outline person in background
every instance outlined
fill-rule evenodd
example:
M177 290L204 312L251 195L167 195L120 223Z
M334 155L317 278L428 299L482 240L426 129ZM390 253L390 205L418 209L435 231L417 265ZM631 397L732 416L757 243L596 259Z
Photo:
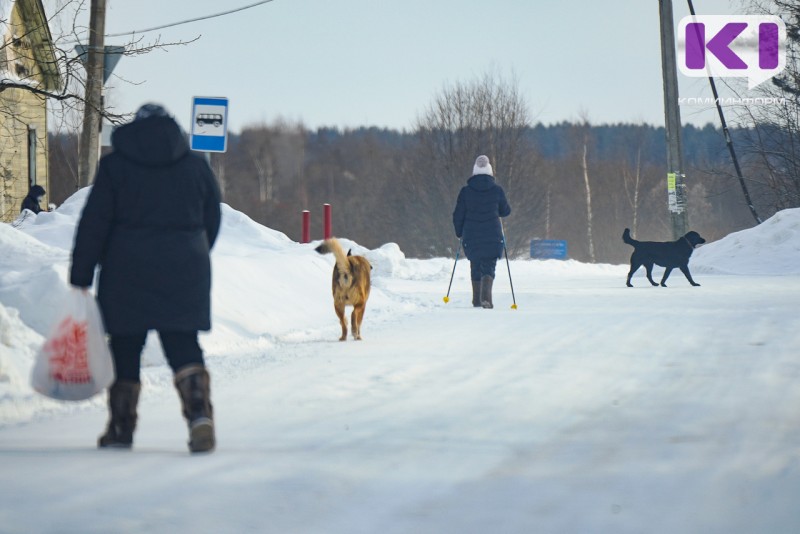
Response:
M45 189L39 185L33 185L29 190L28 194L23 200L20 211L22 212L27 209L37 214L44 210L42 210L40 203L43 199L46 193Z
M495 181L492 167L486 155L477 156L473 169L473 174L459 193L453 216L453 222L456 236L461 239L464 250L470 263L473 294L472 303L474 307L493 308L492 289L497 259L501 257L504 245L501 218L509 215L511 210L504 191Z
M158 104L146 104L138 110L133 121L115 130L112 137L113 152L101 158L92 189L79 221L72 256L70 284L87 289L92 285L96 265L100 266L98 298L114 361L116 377L107 394L110 414L107 430L98 440L98 447L131 447L137 420L137 405L139 397L141 353L149 330L157 330L164 353L174 375L174 381L190 431L189 448L193 453L212 450L216 443L210 394L210 379L198 341L198 330L210 330L211 249L217 237L220 224L220 191L213 172L203 157L190 151L184 134L177 122Z

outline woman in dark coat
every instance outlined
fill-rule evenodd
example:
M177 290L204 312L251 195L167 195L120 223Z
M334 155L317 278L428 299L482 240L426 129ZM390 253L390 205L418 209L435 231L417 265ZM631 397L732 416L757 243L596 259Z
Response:
M492 297L492 287L497 259L501 257L503 250L503 233L500 218L508 216L511 211L503 189L494 182L493 171L487 156L481 155L476 159L473 170L473 175L459 193L453 216L453 222L456 236L460 238L467 257L470 261L473 296L472 302L474 307L493 308Z
M116 380L109 390L110 421L106 433L99 438L99 447L130 447L136 423L141 353L149 330L158 330L164 352L175 376L175 382L190 429L189 448L195 452L214 448L214 436L208 374L197 338L198 330L210 330L211 264L209 254L218 234L220 223L220 192L214 175L204 158L190 151L182 130L160 105L148 104L139 109L133 122L118 128L111 137L114 151L101 159L92 189L78 225L72 257L70 281L73 286L86 289L92 285L95 267L100 266L98 297L115 364Z

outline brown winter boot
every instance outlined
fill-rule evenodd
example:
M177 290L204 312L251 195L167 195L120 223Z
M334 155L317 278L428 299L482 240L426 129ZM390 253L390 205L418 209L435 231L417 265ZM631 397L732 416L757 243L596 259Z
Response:
M484 275L481 279L481 304L483 308L488 309L493 308L492 297L492 293L493 277L488 275Z
M473 307L481 307L481 298L480 300L481 292L481 280L472 280L472 303Z
M141 386L139 382L117 381L108 390L109 421L106 432L98 438L98 448L104 448L108 447L115 448L130 448L132 444L132 439L137 420L137 407Z
M189 426L190 438L188 445L191 452L202 452L211 451L215 446L215 437L213 423L213 408L210 401L210 377L203 364L190 364L179 369L175 376L174 381L182 402L183 414Z

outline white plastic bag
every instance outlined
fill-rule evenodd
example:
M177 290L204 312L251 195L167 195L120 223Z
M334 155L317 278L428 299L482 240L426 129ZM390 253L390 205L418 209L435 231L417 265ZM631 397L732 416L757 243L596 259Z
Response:
M90 398L110 385L114 378L113 362L106 340L100 312L94 297L90 292L72 289L65 300L63 312L59 314L56 324L38 354L32 371L31 380L32 387L39 393L57 400L82 400Z

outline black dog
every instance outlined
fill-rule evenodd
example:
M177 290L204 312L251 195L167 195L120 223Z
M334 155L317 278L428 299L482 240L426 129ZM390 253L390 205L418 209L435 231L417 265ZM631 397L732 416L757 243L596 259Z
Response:
M630 262L630 270L627 277L627 286L632 288L631 278L641 265L646 267L647 278L653 286L659 285L652 279L652 269L655 264L666 268L660 284L662 287L666 287L665 282L674 268L679 268L683 273L692 286L700 286L692 279L688 266L690 257L695 247L706 242L697 232L691 231L676 241L666 242L641 242L630 238L630 230L626 228L622 237L624 242L634 247Z

